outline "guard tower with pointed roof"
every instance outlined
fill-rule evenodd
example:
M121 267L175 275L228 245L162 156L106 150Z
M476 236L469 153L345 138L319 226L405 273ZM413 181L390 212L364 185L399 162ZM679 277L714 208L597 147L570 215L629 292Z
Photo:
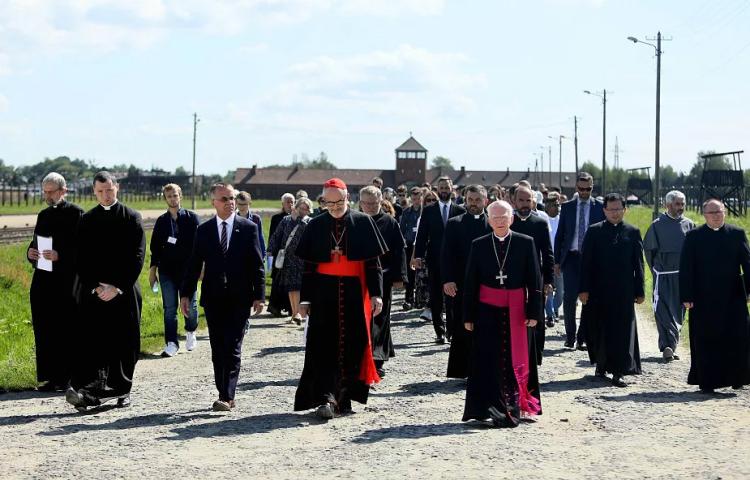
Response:
M395 150L396 156L396 163L395 180L397 185L404 184L408 186L419 185L423 184L427 178L427 151L410 133L410 137L400 146Z

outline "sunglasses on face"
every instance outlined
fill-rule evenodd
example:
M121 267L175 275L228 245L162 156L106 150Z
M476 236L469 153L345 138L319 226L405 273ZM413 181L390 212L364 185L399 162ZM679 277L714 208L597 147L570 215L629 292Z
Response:
M585 192L589 192L593 190L593 187L576 187L578 191Z

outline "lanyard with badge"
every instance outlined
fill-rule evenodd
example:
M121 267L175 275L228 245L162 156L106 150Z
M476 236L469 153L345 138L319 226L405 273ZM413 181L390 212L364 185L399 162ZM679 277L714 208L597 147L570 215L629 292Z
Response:
M173 245L177 243L176 233L177 234L179 230L179 229L177 225L177 220L173 219L170 214L170 218L171 235L168 237L167 242ZM180 212L178 211L177 215L177 219L179 219Z

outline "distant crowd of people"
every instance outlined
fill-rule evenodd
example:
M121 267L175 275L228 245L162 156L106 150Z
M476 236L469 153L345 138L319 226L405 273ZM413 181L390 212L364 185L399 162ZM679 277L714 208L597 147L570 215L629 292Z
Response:
M155 222L150 242L149 283L154 292L161 292L164 320L164 358L179 352L178 315L184 316L185 351L197 349L198 302L206 315L217 396L211 408L216 411L233 410L243 342L251 317L265 310L305 328L305 360L295 397L294 410L312 410L326 420L352 411L352 401L366 404L370 387L386 376L386 362L396 354L390 324L394 289L405 289L403 311L414 310L434 327L436 344L451 343L446 376L467 379L463 420L490 420L496 427L517 426L521 418L542 414L538 369L543 363L546 330L563 320L566 348L587 351L596 376L626 388L626 376L641 373L635 305L646 301L644 255L653 277L653 307L658 330L658 346L666 363L679 359L679 337L686 310L690 311L691 370L687 381L708 394L721 387L740 388L750 382L750 320L746 304L750 290L750 250L744 231L725 222L724 204L711 198L702 205L706 224L700 227L684 216L685 196L676 190L665 195L665 209L642 238L639 229L625 222L626 199L616 192L593 198L594 178L580 171L570 200L559 190L522 181L509 187L474 185L457 188L448 176L426 185L386 187L379 177L356 192L356 204L345 182L335 177L325 182L315 208L305 191L283 194L280 211L271 217L269 236L264 238L261 216L251 211L252 195L221 182L209 189L215 215L202 223L196 213L182 207L181 186L171 183L162 187L167 209ZM81 411L114 400L119 408L128 406L140 344L141 294L138 281L146 256L146 239L140 214L119 202L117 180L105 170L94 177L93 185L98 205L87 212L65 200L66 184L63 176L51 172L41 183L47 206L39 214L27 256L34 268L30 294L40 390L64 390L66 401ZM273 279L266 307L265 274Z

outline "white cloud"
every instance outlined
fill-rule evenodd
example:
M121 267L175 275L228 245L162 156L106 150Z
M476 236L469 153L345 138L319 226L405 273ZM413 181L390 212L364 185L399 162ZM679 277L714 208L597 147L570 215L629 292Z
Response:
M233 104L228 109L228 119L254 129L313 131L323 134L343 131L360 133L382 131L385 126L396 124L433 124L474 113L480 108L476 99L488 83L483 73L472 73L471 59L462 54L433 52L406 44L390 51L378 51L348 56L323 56L289 66L286 79L274 90L252 105Z
M391 16L397 14L432 15L443 10L443 0L383 0L377 1L355 0L154 0L5 0L0 3L0 43L11 50L21 50L36 47L58 50L92 48L105 51L123 47L145 47L173 31L187 29L222 35L236 34L246 30L253 24L303 22L317 14L340 13L362 15Z

